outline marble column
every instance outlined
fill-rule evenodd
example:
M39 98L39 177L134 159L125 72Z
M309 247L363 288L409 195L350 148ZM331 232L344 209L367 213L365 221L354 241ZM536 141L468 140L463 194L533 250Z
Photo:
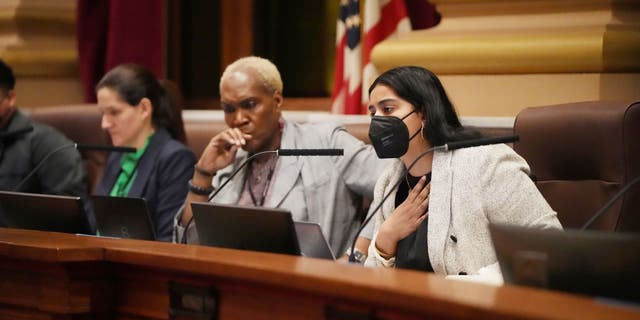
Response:
M24 107L82 103L83 99L78 71L75 26L76 0L0 0L0 57L12 67L17 78L17 102L19 106Z

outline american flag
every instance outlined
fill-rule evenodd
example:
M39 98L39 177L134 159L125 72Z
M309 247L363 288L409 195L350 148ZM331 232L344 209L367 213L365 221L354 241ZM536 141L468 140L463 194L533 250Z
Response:
M378 72L370 61L371 51L376 44L386 39L411 30L411 26L407 13L404 0L365 0L364 5L364 18L360 13L360 4L358 0L340 0L340 12L337 25L336 58L335 80L332 98L332 112L346 114L361 114L366 113L368 100L368 87L378 75ZM364 21L364 47L361 42L361 21Z
M335 77L332 101L332 113L357 114L361 113L361 86L362 50L360 38L361 33L360 24L360 5L358 0L341 0L336 32L336 52Z

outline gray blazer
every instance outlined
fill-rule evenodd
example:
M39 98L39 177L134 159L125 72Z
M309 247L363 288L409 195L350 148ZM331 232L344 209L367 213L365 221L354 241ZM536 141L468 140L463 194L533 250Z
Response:
M333 251L339 256L345 251L347 243L351 241L360 223L357 214L362 204L358 195L371 198L376 181L385 168L396 160L382 160L378 159L373 148L352 136L341 126L334 124L300 124L286 121L280 147L284 149L308 149L339 148L344 149L344 156L324 157L313 156L307 157L279 157L277 166L269 194L264 206L274 208L284 208L291 211L294 220L315 222L320 225ZM245 171L245 167L233 179L211 202L225 204L236 204L242 191ZM223 183L228 177L248 156L244 150L239 150L233 164L217 173L212 183L215 189ZM187 236L188 243L197 243L197 233L194 228L189 228ZM180 239L184 228L176 227L176 236ZM182 214L181 209L175 220L176 226Z
M505 144L462 149L449 152L436 152L433 157L427 242L429 258L435 272L443 275L476 274L479 269L496 263L497 259L493 248L488 228L489 223L501 223L543 228L562 228L556 214L539 192L529 177L530 170L525 160ZM387 169L376 185L372 207L377 206L380 200L399 179L403 178L404 164L394 164ZM381 208L381 214L376 215L375 234L385 219L391 215L395 208L394 202L396 190L393 190L391 195ZM377 265L394 266L394 260L385 260L375 251L375 235L365 264L371 266Z

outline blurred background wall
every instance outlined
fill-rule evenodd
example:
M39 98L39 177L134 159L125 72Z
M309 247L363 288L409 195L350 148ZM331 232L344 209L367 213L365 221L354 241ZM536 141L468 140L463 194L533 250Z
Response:
M282 72L288 109L324 111L330 110L335 61L336 27L340 1L252 0L0 0L0 57L13 66L18 77L18 103L22 106L41 106L92 102L93 86L102 74L118 63L132 61L146 65L160 77L174 80L182 88L186 108L216 108L218 104L218 79L224 66L239 57L251 54L267 57L276 63ZM526 106L590 100L640 99L640 2L633 0L432 0L428 16L415 15L428 3L423 0L406 0L414 28L436 27L409 32L398 38L385 41L374 48L371 59L380 71L399 65L414 64L430 68L439 75L462 116L513 116Z

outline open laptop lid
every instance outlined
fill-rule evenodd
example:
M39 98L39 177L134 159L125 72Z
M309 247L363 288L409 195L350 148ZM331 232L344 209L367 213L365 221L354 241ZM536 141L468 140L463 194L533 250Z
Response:
M251 207L231 205L226 205L198 202L191 202L192 210L197 229L200 244L204 245L238 249L295 255L300 255L300 249L298 243L293 221L289 211L278 209L259 207Z
M320 225L316 223L306 222L301 222L295 221L295 228L302 256L317 258L335 260L335 257L327 241L322 232Z
M91 199L93 206L93 210L96 221L97 228L101 236L147 240L155 240L155 232L145 200L141 198L135 198L102 196L92 195Z
M60 232L71 233L90 233L90 229L81 199L77 197L27 193L6 191L0 191L0 225L15 228Z
M489 229L505 283L540 287L590 295L617 298L627 300L640 301L640 278L637 273L640 269L640 234L632 234L569 230L553 230L533 229L519 226L497 225L492 224Z

